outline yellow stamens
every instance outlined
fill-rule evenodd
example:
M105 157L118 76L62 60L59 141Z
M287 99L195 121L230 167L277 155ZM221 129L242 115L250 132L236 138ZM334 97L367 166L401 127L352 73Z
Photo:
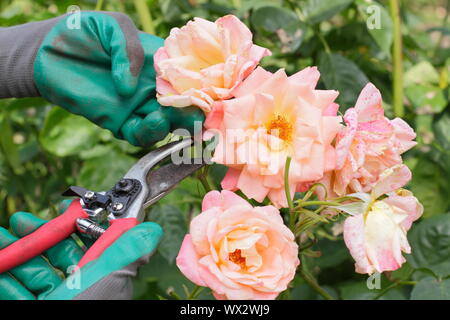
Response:
M266 127L267 129L268 134L270 134L276 136L281 139L289 143L292 139L293 127L291 123L284 116L280 115L276 115L275 117L271 119Z

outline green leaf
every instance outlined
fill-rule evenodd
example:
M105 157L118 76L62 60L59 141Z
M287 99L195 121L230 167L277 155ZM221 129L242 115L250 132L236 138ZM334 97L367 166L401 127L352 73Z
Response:
M80 174L77 178L77 183L86 188L93 190L108 190L136 163L136 159L127 155L111 150L108 155L89 159L90 160L85 161L81 169Z
M107 145L97 144L91 148L84 150L82 150L79 154L80 158L84 160L95 158L99 158L103 156L108 156L108 155L112 150L111 146Z
M415 130L417 135L417 139L416 139L420 146L422 144L428 145L432 143L434 139L433 128L432 130L433 124L433 115L431 114L420 114L418 115L417 115L414 122L415 122Z
M138 276L138 282L157 282L161 294L166 296L169 289L174 290L184 298L184 286L190 291L196 286L192 282L187 279L180 271L176 265L168 263L166 259L158 252L152 258L149 263L140 268ZM211 299L212 297L210 293L212 291L208 290L203 290L199 298L200 299Z
M315 261L319 267L323 269L327 268L334 267L342 263L346 260L350 258L349 252L345 245L343 241L334 241L326 239L321 239L317 244L313 246L313 249L321 252L321 256L315 259Z
M435 163L439 163L441 172L440 171L441 176L446 177L450 177L450 149L443 149L436 140L431 146L430 153L430 157ZM441 194L447 194L449 187L441 187L440 190ZM443 203L447 203L447 209L441 210L441 212L447 212L450 207L450 199L447 201L443 201ZM441 180L445 180L442 177Z
M21 174L24 170L21 164L20 159L20 154L17 146L13 140L13 132L10 121L9 114L5 113L0 126L1 133L0 138L0 144L1 150L6 160L9 165L13 170L15 174Z
M413 289L411 293L411 300L450 300L450 279L440 280L431 277L427 277L418 282Z
M269 6L273 6L282 7L282 5L284 1L282 0L257 0L259 1L251 0L240 0L241 4L241 6L242 7L238 8L237 14L238 12L237 16L245 16L245 14L249 11L253 10L257 10L259 8Z
M404 87L408 87L414 84L439 84L439 74L437 71L429 61L422 61L412 67L407 71L405 72L404 77Z
M354 106L361 90L369 81L366 76L355 63L343 56L335 53L329 54L321 52L319 59L319 70L321 73L322 79L327 89L331 89L338 90L340 94L337 99L338 102L341 106L341 111L343 111L350 107Z
M76 154L93 146L98 140L98 134L99 130L95 125L85 118L70 113L59 107L54 107L47 115L43 128L40 133L40 141L42 145L47 151L60 157L63 157Z
M295 51L301 44L306 28L306 24L302 23L293 12L280 7L270 6L261 7L254 11L251 17L251 22L256 31L264 36L276 39L281 45L281 52L286 53Z
M361 14L365 19L368 31L379 47L390 57L390 53L391 45L393 40L392 25L392 21L388 11L386 10L384 6L374 1L358 1L358 8Z
M220 189L221 187L221 182L226 174L229 168L223 165L214 163L215 164L210 165L208 173L211 178L212 182L216 189Z
M187 233L187 227L184 218L184 216L180 209L171 205L163 204L165 205L158 205L153 208L149 214L149 219L161 225L164 231L164 236L159 246L158 251L171 265L173 263L180 249L182 241Z
M162 13L162 18L164 21L172 23L180 20L182 13L193 10L192 6L189 1L185 0L159 0L159 7Z
M400 268L396 270L391 272L391 275L392 279L399 280L409 280L414 272L415 271L413 267L407 262L405 262Z
M448 102L444 95L444 91L437 86L431 85L416 84L408 86L405 90L406 95L415 109L417 114L426 114L439 113L443 111L447 105Z
M187 215L191 213L192 214L195 207L196 211L200 211L201 204L204 193L204 190L200 182L197 178L188 177L183 180L168 194L159 201L159 204L164 204L171 205L175 206L180 209L186 218L186 220L188 219Z
M383 279L383 281L380 281L380 289L369 289L367 285L367 280L360 281L356 282L354 281L341 284L338 288L340 292L341 298L345 300L369 300L374 299L377 295L381 293L383 289L387 288L391 283ZM402 289L397 287L389 290L378 299L381 300L402 300L407 299Z
M37 108L42 108L49 105L49 102L43 98L38 97L40 98L34 97L36 98L28 98L12 99L8 106L8 111L18 110L30 108L30 107Z
M435 136L437 140L442 147L443 151L444 150L450 151L450 116L449 114L445 114L438 120L437 120L434 126L434 130Z
M304 7L304 12L309 23L314 24L327 20L331 18L335 15L349 6L354 0L335 0L331 1L327 0L308 0Z
M140 147L135 146L131 145L128 141L118 139L113 137L112 140L112 144L118 151L130 154L136 153L142 150L142 148ZM110 132L106 130L102 130L108 132Z
M413 177L411 185L411 189L420 202L424 205L424 217L426 218L447 212L448 207L450 203L450 199L448 197L448 177L446 177L443 170L435 163L425 158L423 158L418 162L412 171L413 173Z
M410 246L411 244L412 253L407 257L408 261L414 268L418 269L422 268L431 270L436 275L439 277L445 277L450 275L450 214L443 214L429 219L423 220L412 228L408 235Z
M313 300L318 299L319 295L316 291L315 291L298 276L291 282L292 287L293 286L289 293L288 299L295 300ZM283 293L278 297L278 298L282 298Z

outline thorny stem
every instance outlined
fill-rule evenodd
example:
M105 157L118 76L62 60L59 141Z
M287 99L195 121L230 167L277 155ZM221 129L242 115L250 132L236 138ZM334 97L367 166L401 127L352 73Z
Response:
M387 287L379 292L373 299L373 300L377 300L382 296L388 291L392 289L401 285L414 285L418 282L414 281L398 281L391 284Z
M320 217L315 218L307 217L305 221L299 225L296 224L302 211L306 214L310 213L317 214L327 206L340 206L342 201L349 200L346 198L339 198L334 201L307 201L311 196L318 185L314 185L306 194L304 198L298 202L297 206L295 208L291 194L289 184L289 170L291 161L291 157L287 157L285 167L284 177L285 193L289 210L289 226L296 238L300 236L300 233L308 227L318 223L314 220ZM326 300L334 300L334 298L317 283L315 278L301 267L299 269L299 273L306 283ZM307 206L319 206L318 210L312 211L305 208ZM327 222L326 218L318 220L322 222ZM312 241L311 246L315 243Z
M318 206L316 205L323 206L338 206L342 204L337 202L323 201L307 201L305 202L300 202L295 209L300 208L307 206Z
M168 294L170 296L177 300L183 300L175 291L174 289L169 289Z
M316 239L314 239L307 244L300 247L299 248L299 252L301 253L305 251L310 248L317 243Z
M306 201L312 196L314 192L317 188L317 187L321 187L324 188L326 194L326 189L324 185L320 183L315 183L315 184L311 186L311 187L305 195L301 201Z
M197 286L191 291L192 292L188 295L187 300L192 300L198 297L199 293L200 294L204 287L198 286Z
M285 166L284 179L285 194L287 199L289 210L289 221L290 229L293 230L295 223L294 211L294 207L291 195L289 184L289 172L291 160L291 157L287 157Z
M300 267L299 271L300 275L308 285L324 298L324 299L329 300L334 300L334 298L318 284L316 280L307 272L302 268Z
M315 33L319 39L322 43L324 47L325 51L327 54L331 54L331 50L326 40L320 31L316 31Z
M197 177L202 184L206 192L208 192L212 190L212 188L209 183L207 179L207 173L208 167L207 166L200 170L198 175L197 176Z

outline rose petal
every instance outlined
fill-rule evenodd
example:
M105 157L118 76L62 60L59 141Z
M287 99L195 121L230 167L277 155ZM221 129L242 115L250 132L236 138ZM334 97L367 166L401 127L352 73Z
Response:
M372 190L372 198L376 199L382 195L403 187L410 180L412 175L410 169L405 165L398 165L384 171L380 176L378 181Z
M191 281L197 285L202 286L206 286L205 282L201 278L199 272L199 266L198 264L199 256L196 252L193 244L191 240L191 235L187 234L184 239L180 250L178 255L176 259L176 263L181 272Z

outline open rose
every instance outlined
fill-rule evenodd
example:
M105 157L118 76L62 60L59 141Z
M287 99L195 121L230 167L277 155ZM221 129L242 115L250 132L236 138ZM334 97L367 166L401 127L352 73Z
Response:
M334 169L335 161L335 152L331 143L341 127L340 117L336 116L338 105L333 103L339 92L332 90L314 90L320 75L316 67L310 67L288 77L283 69L273 74L259 67L233 92L236 98L214 104L214 109L209 113L204 126L209 129L206 138L213 132L218 133L219 141L212 160L230 167L222 183L223 189L234 190L239 189L248 197L262 202L267 195L276 207L287 207L287 202L284 185L284 171L287 157L291 157L292 161L290 166L289 181L290 190L292 194L305 183L322 178L324 172Z
M423 214L423 207L410 191L398 188L405 184L411 177L410 171L403 165L399 165L386 171L382 174L378 183L375 186L363 212L347 218L344 224L344 240L356 262L356 272L370 274L374 272L392 271L398 269L405 260L401 252L410 253L411 249L408 242L406 234L413 222ZM383 194L387 193L388 197L381 200L377 200Z
M176 261L177 265L184 275L197 285L210 287L217 299L273 299L282 291L286 289L290 281L294 278L296 269L299 264L298 253L298 247L294 240L294 235L284 224L278 210L274 206L252 207L249 203L232 192L225 190L221 192L211 191L204 197L202 208L203 212L193 219L190 226L190 234L186 235Z
M329 187L328 197L341 196L354 192L370 192L373 186L378 180L381 173L391 167L402 163L401 154L415 146L416 142L412 141L416 136L415 132L406 122L399 118L390 120L384 116L381 94L373 84L368 83L362 91L354 108L348 109L344 116L346 127L338 135L336 141L336 170L326 175L322 182Z
M157 82L158 102L165 106L184 107L192 105L196 105L206 112L210 111L212 103L216 100L227 99L231 97L231 92L249 75L264 56L270 55L270 51L266 49L253 44L251 31L237 18L231 14L218 19L215 23L199 18L195 18L180 29L173 28L163 47L158 50L155 55L155 68L157 72Z

